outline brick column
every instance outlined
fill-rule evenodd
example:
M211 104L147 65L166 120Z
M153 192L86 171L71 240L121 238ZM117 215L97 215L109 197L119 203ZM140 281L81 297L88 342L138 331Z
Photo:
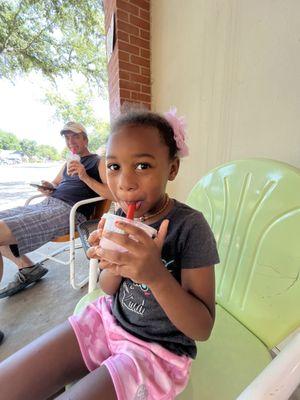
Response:
M105 28L107 33L111 23L112 16L114 13L115 29L115 36L116 40L113 52L108 62L108 75L109 95L110 113L112 118L119 115L121 106L125 102L142 104L151 109L150 62L150 0L104 0L105 18Z

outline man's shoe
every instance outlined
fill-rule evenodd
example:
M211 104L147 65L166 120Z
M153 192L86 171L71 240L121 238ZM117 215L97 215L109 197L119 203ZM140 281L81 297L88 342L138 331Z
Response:
M9 283L6 287L0 290L0 298L8 297L13 295L21 291L29 285L41 279L48 271L48 269L44 268L39 262L33 266L21 269L15 274L13 281Z

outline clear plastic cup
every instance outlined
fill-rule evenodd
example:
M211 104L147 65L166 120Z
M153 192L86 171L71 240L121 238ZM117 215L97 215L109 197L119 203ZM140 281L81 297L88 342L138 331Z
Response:
M70 175L69 170L69 165L71 161L75 161L80 162L81 160L81 159L79 155L75 153L70 153L67 158L67 174Z
M130 220L124 217L123 217L108 213L106 213L101 217L105 219L105 224L103 229L103 233L108 231L122 234L126 234L124 231L116 227L115 222L118 221L123 221L127 223L132 224L142 229L147 233L149 237L154 238L157 236L157 230L148 225L145 224L139 221L134 220ZM120 252L126 252L126 249L120 245L104 237L102 237L99 244L103 249L116 250ZM135 239L130 234L129 237Z

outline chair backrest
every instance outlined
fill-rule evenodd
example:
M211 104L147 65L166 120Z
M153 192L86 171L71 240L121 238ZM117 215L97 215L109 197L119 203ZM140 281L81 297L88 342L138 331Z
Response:
M103 214L107 212L110 208L112 202L110 201L112 200L105 199L105 200L95 203L95 207L93 212L90 218L89 219L91 220L96 219L100 219Z
M216 268L216 290L217 302L265 343L270 349L300 325L300 170L289 165L278 161L263 159L247 159L228 163L213 170L204 177L195 185L188 198L188 204L203 212L215 235L218 246L221 262Z
M111 205L111 200L106 199L96 203L93 212L90 217L89 220L98 219L100 220L101 216L109 210ZM70 236L71 235L67 234L66 235L60 236L52 240L52 242L56 242L60 243L61 242L65 242L70 240ZM79 234L76 230L74 235L75 239L79 237Z

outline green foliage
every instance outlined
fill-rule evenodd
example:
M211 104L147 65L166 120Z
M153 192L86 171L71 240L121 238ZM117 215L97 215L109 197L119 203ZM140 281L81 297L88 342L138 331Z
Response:
M21 147L18 138L14 134L2 131L1 129L0 132L0 149L5 150L21 150Z
M38 148L38 156L50 160L57 161L61 159L61 158L57 150L53 147L49 145L39 145Z
M21 151L30 159L34 157L41 159L46 159L54 161L57 161L61 159L60 155L57 150L53 147L48 145L38 145L36 141L32 140L26 139L19 140L16 135L0 130L0 150L14 150Z
M98 132L94 132L90 134L89 135L89 150L92 152L98 153L100 147L106 146L105 145L107 140L108 132L108 124L103 123L103 129L102 133ZM107 124L107 130L105 127Z
M38 146L36 141L27 139L22 139L20 142L20 144L22 152L30 158L37 154L37 150Z
M93 93L85 86L81 86L73 88L73 100L71 101L63 97L57 92L47 91L45 101L55 108L55 118L63 123L69 121L74 121L82 123L85 126L89 133L89 151L95 152L106 143L109 132L109 125L107 122L101 121L95 117L95 113L92 105L93 97Z
M105 143L108 131L108 124L100 121L95 117L91 101L97 96L107 97L107 70L105 48L104 16L102 0L0 0L0 78L14 80L17 76L34 72L40 72L52 82L54 86L63 78L78 79L86 85L74 89L75 101L67 101L60 96L56 85L56 92L47 93L46 101L56 108L55 116L63 123L69 120L74 120L82 123L89 129L90 145L91 151L96 151L99 146ZM60 156L49 148L38 146L36 142L25 139L21 141L16 140L11 144L11 137L5 139L0 136L0 146L17 146L29 156L40 155L53 159Z
M106 85L107 79L105 49L104 17L101 0L1 0L0 7L0 77L12 79L21 74L33 71L41 71L44 75L53 80L58 77L69 75L75 72L85 77L91 87L97 87L99 91L106 92Z
M61 154L61 159L66 160L70 151L66 146L62 151Z
M57 120L64 121L72 120L73 121L80 121L83 125L88 126L94 125L98 123L97 119L94 116L94 111L91 102L92 92L84 85L73 88L73 99L72 101L64 97L57 91L53 91L47 90L45 97L45 101L56 109L54 115Z
M47 159L49 160L56 161L60 160L60 156L57 150L53 147L49 145L38 145L36 141L27 139L20 140L20 144L22 152L30 158L36 157L40 159Z

